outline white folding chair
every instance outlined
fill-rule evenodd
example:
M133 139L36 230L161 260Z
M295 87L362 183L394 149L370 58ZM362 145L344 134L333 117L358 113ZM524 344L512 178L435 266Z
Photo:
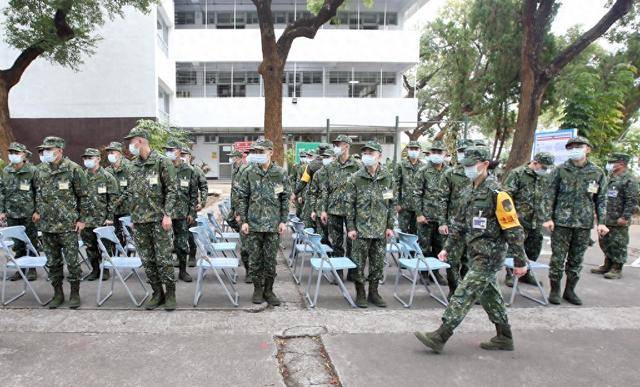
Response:
M384 267L385 269L391 266L389 258L390 256L396 265L398 265L398 260L400 256L400 247L398 243L396 238L392 238L394 239L389 240L386 246L386 252L384 260ZM383 270L383 278L380 282L380 284L384 284L386 282L387 274L387 270Z
M312 234L307 232L307 237L308 243L312 246L313 250L312 257L310 261L312 271L309 275L307 286L305 292L305 296L309 303L309 307L314 308L317 304L317 300L321 281L325 273L331 273L333 279L337 284L343 296L354 309L356 306L350 294L346 288L340 275L338 275L337 270L343 270L354 269L358 266L348 257L329 257L323 247L321 241L322 237L318 234ZM318 272L317 276L314 294L312 298L310 293L311 289L313 273Z
M121 223L124 236L126 240L126 245L124 248L128 256L134 256L137 254L137 250L133 236L133 224L130 216L120 217L119 220Z
M83 280L90 275L93 270L93 267L90 262L86 251L86 245L79 235L78 240L78 252L79 262L80 266L85 265L88 271L86 274L82 275L81 280ZM66 257L65 259L65 264L66 262Z
M309 235L314 233L314 228L305 228L304 223L298 221L293 223L293 226L296 232L296 235L299 235L298 239L298 243L295 244L292 249L293 253L293 257L291 266L293 270L292 274L296 283L300 284L303 279L305 262L307 257L311 256L315 250L308 240ZM327 254L333 253L333 249L329 246L325 244L321 244L322 251ZM299 261L299 268L295 267Z
M531 295L527 292L520 289L519 277L513 275L513 285L509 302L505 305L509 306L513 304L516 294L518 294L526 298L545 306L548 305L548 300L543 288L536 275L534 270L548 270L550 265L534 261L528 261L528 269L532 276L540 293L541 298L537 298ZM515 267L514 258L506 258L504 264L505 268L513 270Z
M190 227L189 231L193 234L197 247L197 278L193 306L196 307L203 293L203 280L207 271L211 270L214 274L229 299L234 306L239 306L238 300L239 295L232 279L228 274L226 270L235 270L239 265L239 259L235 258L227 258L217 256L215 251L211 249L208 235L205 226ZM228 279L228 284L225 283L219 271Z
M115 228L112 226L103 227L95 228L94 232L97 236L98 245L102 256L102 261L100 265L100 275L98 285L96 300L98 306L103 305L106 300L110 298L113 294L116 278L121 282L133 303L139 307L149 297L150 293L144 284L137 270L142 268L142 260L138 257L132 257L128 256L115 233ZM138 301L134 296L126 281L129 276L135 277L144 291L144 297ZM103 275L105 269L112 270L110 290L108 294L101 298ZM112 256L102 240L107 240L115 246L115 255ZM121 271L130 271L130 275L124 278Z
M208 212L207 217L209 221L213 227L214 231L219 239L228 242L236 241L240 239L239 233L235 232L225 232L220 224L217 220L213 212Z
M219 242L218 237L208 219L207 216L201 215L196 218L197 225L203 227L207 240L206 248L216 256L220 255L224 258L238 258L238 255L236 251L237 247L237 242ZM224 269L224 271L235 284L237 280L237 272L235 267L231 269ZM206 271L205 276L206 278Z
M450 265L432 257L424 257L423 253L418 243L418 239L417 235L397 232L401 253L401 257L398 261L398 268L396 275L394 289L394 296L405 308L410 308L413 302L417 283L420 281L424 286L428 294L444 306L448 305L447 299L441 287L435 279L434 271L450 268ZM398 294L398 289L400 278L406 278L401 271L404 269L410 272L410 276L411 287L409 301L405 302ZM422 279L421 272L427 272L433 281L438 290L440 297L434 294L425 280Z
M43 306L49 303L51 299L45 302L42 301L27 279L25 274L21 269L36 269L41 268L46 270L47 257L40 254L35 248L25 231L25 226L13 226L0 229L0 251L5 258L3 266L2 295L2 304L5 306L23 296L29 290L34 296L37 302ZM7 274L7 269L13 269L18 271L23 282L24 287L20 293L9 300L5 302L5 297ZM29 255L22 257L15 257L14 253L10 248L14 243L12 239L22 241L25 245Z

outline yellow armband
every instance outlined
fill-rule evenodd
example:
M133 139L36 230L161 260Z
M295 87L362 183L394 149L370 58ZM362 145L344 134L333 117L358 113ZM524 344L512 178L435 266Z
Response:
M304 173L302 175L300 179L302 182L309 183L310 179L311 181L311 176L309 175L307 171L307 167L305 167Z
M509 194L506 192L498 192L497 199L496 212L496 216L502 230L505 230L520 226L518 218L513 201Z

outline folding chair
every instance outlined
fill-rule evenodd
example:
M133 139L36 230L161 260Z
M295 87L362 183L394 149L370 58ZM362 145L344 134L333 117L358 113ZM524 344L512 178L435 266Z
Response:
M309 303L309 307L314 308L317 303L321 280L325 273L331 273L334 281L336 281L342 295L354 309L356 306L350 294L343 283L342 278L338 275L337 270L354 269L358 266L352 260L347 257L329 257L322 246L321 239L321 235L306 232L308 242L313 249L312 257L310 260L312 271L309 275L307 286L305 292L305 296ZM313 298L311 297L310 292L312 283L313 271L318 273L316 282L315 291Z
M526 298L545 306L548 305L548 300L541 284L537 278L535 271L540 269L547 270L549 269L549 265L531 260L528 264L528 269L532 276L540 293L541 298L536 298L527 292L523 292L520 288L519 278L514 275L513 287L511 293L509 302L505 305L509 306L513 304L515 299L516 293ZM505 268L513 270L515 268L514 259L512 258L506 258L504 264Z
M81 280L83 280L90 275L93 270L93 267L90 262L88 258L88 256L86 252L86 246L83 240L79 237L78 240L78 254L80 266L83 264L87 267L88 272L85 274L81 276ZM66 257L65 259L65 264L66 262Z
M441 287L438 283L433 272L442 269L450 268L450 265L432 257L424 257L421 249L418 243L418 239L417 235L397 232L399 239L399 245L401 249L401 257L398 261L398 268L395 281L394 290L394 296L405 308L410 308L413 302L416 286L419 280L423 284L428 294L444 306L448 305L447 299ZM411 287L409 300L406 302L398 295L398 286L401 277L407 278L402 273L402 269L408 270L411 275ZM431 290L420 274L426 271L432 279L441 297L436 296Z
M126 241L126 245L124 248L128 256L134 256L137 254L137 250L133 236L133 224L130 216L120 217L119 220L121 222L123 233L125 236Z
M100 265L100 275L98 285L96 300L99 307L113 295L116 277L121 282L128 294L132 302L139 307L149 297L150 293L139 275L138 271L142 266L142 260L138 257L129 257L124 249L115 233L115 228L112 226L95 228L94 232L97 236L98 244L102 257L102 261ZM130 275L135 277L145 293L143 298L139 301L137 301L126 282ZM112 269L110 291L105 297L101 299L101 293L104 269ZM115 245L115 256L112 256L104 244L103 240L107 240ZM120 270L130 270L131 274L124 278Z
M293 273L294 281L298 284L300 284L303 278L304 270L304 266L307 255L313 255L314 249L308 239L308 235L313 234L315 229L311 228L305 228L304 223L297 221L299 222L293 222L293 226L297 235L299 236L297 241L292 248L293 256L291 266L293 269ZM325 244L321 244L321 247L324 252L328 254L333 253L333 249L329 246ZM296 269L296 265L299 260L300 264L299 269Z
M193 306L196 307L203 293L203 281L206 271L211 270L215 275L230 301L235 306L239 305L238 301L239 295L233 281L226 270L235 270L239 265L239 260L236 258L226 258L216 256L216 252L210 248L209 238L205 226L190 227L189 231L193 234L197 247L197 278ZM219 269L228 280L229 284L225 284L224 279L220 276Z
M27 279L25 274L21 269L41 268L46 270L47 257L40 255L33 245L26 233L24 226L13 226L0 229L0 251L5 257L5 262L3 266L2 295L2 304L5 306L23 296L29 290L39 304L43 306L49 303L51 299L45 302L42 301ZM7 269L15 269L19 273L24 285L23 290L17 295L5 302L5 295L7 275ZM14 243L12 239L16 239L25 243L27 251L29 255L22 257L15 257L14 253L10 248Z
M391 257L396 265L397 266L401 251L396 239L394 238L387 243L386 248L386 252L384 260L384 268L387 268L391 266L388 257ZM384 284L386 280L387 276L387 271L385 270L383 272L383 278L380 282L380 284Z
M213 227L214 231L219 237L222 240L228 242L236 241L240 239L239 233L235 232L225 232L220 224L217 220L213 212L208 212L207 217L209 221Z
M216 256L220 253L223 258L232 258L239 259L238 255L236 251L237 247L237 242L218 242L218 237L212 228L207 216L201 215L196 218L197 225L203 227L207 241L207 248ZM237 274L235 266L233 269L224 269L225 274L229 275L233 282L236 283L237 279Z

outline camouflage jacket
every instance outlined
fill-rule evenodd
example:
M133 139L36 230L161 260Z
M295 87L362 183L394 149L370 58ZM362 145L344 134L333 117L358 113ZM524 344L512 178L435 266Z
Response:
M638 204L638 181L631 171L628 170L617 176L610 175L607 187L607 195L606 226L617 226L617 219L623 218L630 222L634 210Z
M170 216L172 210L177 204L177 182L175 169L169 160L153 150L145 161L139 156L132 161L129 178L127 195L131 205L131 215L133 223L146 223L161 222L164 215Z
M33 165L29 163L25 163L18 171L11 165L6 166L3 171L0 182L0 213L5 213L8 218L20 219L21 218L30 218L33 214L35 210L36 200L36 188L37 168Z
M450 224L454 215L456 214L461 205L461 194L462 190L470 186L472 182L465 176L463 166L459 165L448 169L441 177L437 195L437 202L438 210L436 215L440 226Z
M393 230L396 216L395 208L396 202L394 192L394 185L392 175L380 164L375 175L371 175L366 169L362 168L350 177L347 188L349 204L347 218L347 230L352 231L357 231L359 238L384 239L387 228Z
M242 172L238 186L238 212L241 218L241 222L249 225L250 232L278 232L278 224L287 222L289 197L290 193L286 172L280 167L272 163L265 172L260 166L254 166L247 168Z
M208 196L208 183L206 177L206 175L200 166L195 165L190 166L193 168L196 174L197 192L197 199L203 209L206 205Z
M417 194L417 201L419 204L418 211L418 215L423 215L431 222L438 222L440 209L438 205L440 182L445 173L446 173L448 169L445 165L440 171L431 163L429 162L422 167L419 180L420 185Z
M85 222L89 210L86 192L87 180L84 172L79 165L64 157L57 167L51 164L41 168L37 175L36 184L36 211L41 216L38 226L39 230L50 233L74 232L76 221Z
M396 190L397 204L405 210L412 211L419 211L421 207L419 196L421 185L421 172L425 165L418 161L414 165L407 159L403 159L395 168L393 175Z
M303 212L310 214L315 211L318 215L322 210L322 187L326 185L329 177L327 172L327 168L324 166L314 173L309 185L308 183L304 204Z
M520 223L526 229L531 230L536 229L541 227L544 220L544 215L545 197L549 184L549 180L548 176L539 176L526 164L511 171L507 176L504 184L504 188L514 200Z
M128 183L130 171L130 162L122 157L120 167L116 168L114 166L110 166L105 169L117 179L120 194L115 204L114 212L114 216L122 216L130 214L130 205L127 194L128 188Z
M450 234L446 241L444 249L451 252L460 244L466 244L468 256L479 269L489 271L498 271L502 265L507 249L505 243L510 247L509 251L513 252L516 267L526 266L527 258L523 247L524 239L524 233L522 227L516 223L511 223L505 230L498 220L497 211L498 205L497 201L498 193L502 191L500 185L494 177L489 176L477 187L469 186L465 188L461 194L459 210L454 217L450 227ZM509 204L505 204L505 208L513 210L513 202L509 199Z
M90 171L85 171L87 182L86 188L88 207L88 211L85 220L86 226L92 228L104 226L106 220L114 221L114 210L119 199L120 193L118 183L115 177L105 169L101 167L94 173Z
M297 195L302 195L306 197L307 190L308 186L311 182L314 174L323 167L323 164L321 158L315 158L312 162L307 164L301 172L300 177L296 184L294 193ZM305 175L305 171L308 178L308 180L304 179Z
M594 226L594 212L599 224L605 224L607 184L604 172L589 160L583 167L576 167L570 160L555 169L550 179L550 185L547 191L547 204L544 209L544 220L554 220L556 226L589 229Z
M356 160L349 158L344 164L337 160L333 162L326 167L327 181L321 188L322 189L320 202L321 212L326 212L331 215L344 216L348 214L348 179L362 167Z
M196 208L198 200L198 179L197 172L189 165L185 163L181 163L176 167L174 166L176 173L177 181L176 198L177 196L176 204L171 210L170 215L172 219L185 219L189 216L196 218Z
M230 195L231 207L234 212L239 208L238 200L238 196L239 184L242 176L246 170L252 167L250 164L243 164L239 166L238 170L234 176L232 183Z

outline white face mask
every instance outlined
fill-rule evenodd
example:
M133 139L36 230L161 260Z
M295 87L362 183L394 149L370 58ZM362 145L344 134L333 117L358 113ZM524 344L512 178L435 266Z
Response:
M52 163L56 159L54 151L49 150L45 150L44 152L43 150L43 159L45 163Z
M465 157L465 156L464 152L458 152L457 155L458 162L460 162L464 161Z
M544 176L548 174L550 172L546 169L540 169L533 171L539 176Z
M41 154L39 154L39 159L41 163L46 163L44 160L44 156Z
M175 151L166 151L164 155L172 161L175 161L177 159L177 155L176 155Z
M19 164L23 161L22 156L21 156L17 154L10 154L9 153L8 158L11 164Z
M343 152L341 147L337 146L334 146L333 149L335 156L337 157L341 156Z
M363 154L362 157L362 161L363 165L368 167L376 164L376 159L374 155L368 154Z
M430 161L435 164L442 164L444 161L444 157L440 154L433 154L429 156Z
M261 165L267 163L268 159L266 154L254 154L253 157L253 161L255 164L259 164Z
M575 161L583 159L586 155L586 150L583 146L579 148L575 148L569 149L568 154L570 159Z
M452 157L448 156L444 158L444 160L446 163L450 163L451 162L451 158Z
M134 156L138 156L140 154L140 150L132 143L130 143L128 147L130 153L134 155Z
M83 162L84 166L88 169L92 169L95 168L96 165L96 161L93 159L84 159Z
M323 165L326 166L330 164L333 160L332 158L323 158L322 161Z
M607 163L605 167L607 172L611 173L614 170L615 164L611 163Z
M118 162L119 158L119 156L115 154L108 154L108 161L112 164L114 164Z
M409 158L414 159L414 160L419 158L420 154L420 151L418 150L408 150L408 152L407 153Z
M464 172L467 177L468 178L473 181L474 180L478 177L480 173L479 172L476 165L474 165L467 167L466 165L464 168Z

